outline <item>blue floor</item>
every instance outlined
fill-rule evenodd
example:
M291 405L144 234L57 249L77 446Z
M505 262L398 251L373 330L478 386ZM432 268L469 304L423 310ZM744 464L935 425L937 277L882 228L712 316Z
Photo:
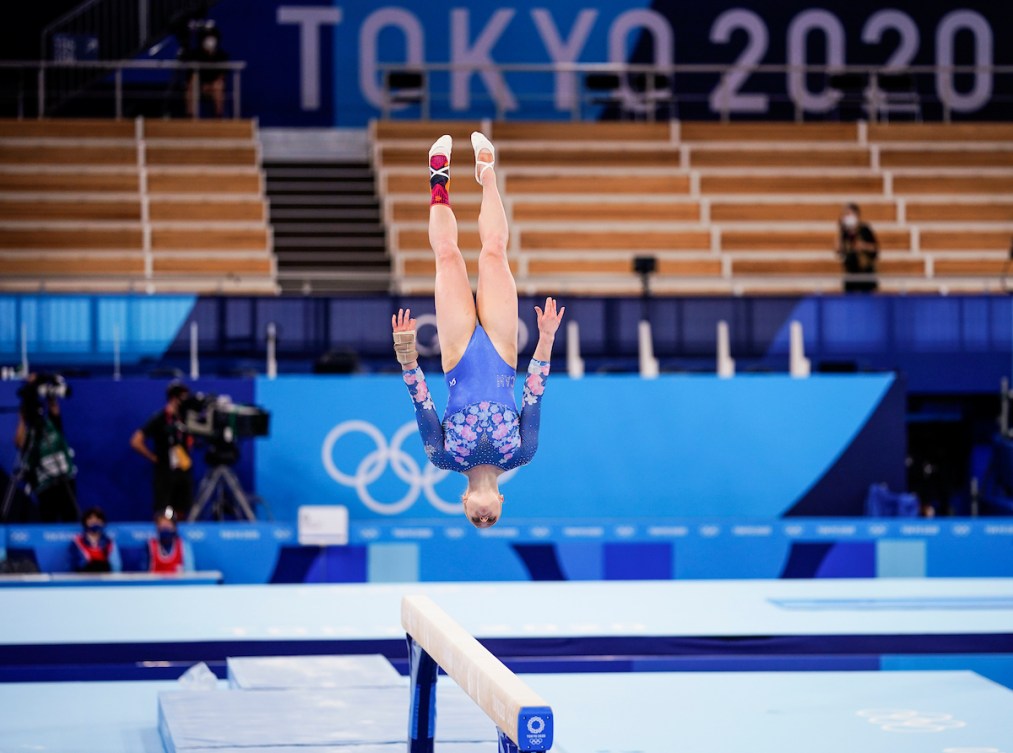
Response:
M524 679L554 706L557 753L671 753L675 751L705 751L709 753L747 753L754 750L784 753L939 753L950 748L1004 753L1013 749L1013 692L968 672L920 672L850 673L652 673L564 675L526 675ZM0 752L43 751L54 753L162 753L157 730L157 696L178 686L168 682L127 683L33 683L0 685ZM304 726L291 745L230 747L211 735L205 748L224 753L367 753L402 753L405 743L366 747L335 747L334 742L314 744ZM264 742L285 729L286 718L279 719L252 704L260 722L253 732L266 731ZM437 751L484 753L492 743L439 747ZM223 682L218 690L189 695L224 698L231 693L257 695L276 691L226 691ZM322 697L323 721L336 718ZM454 727L453 715L437 716L445 727ZM212 711L216 705L198 698L194 704Z
M488 639L666 636L933 635L1013 634L1013 579L865 579L857 580L582 582L465 584L380 584L204 587L66 588L0 589L0 646L80 643L193 642L401 640L399 600L406 593L427 593L472 633Z
M180 668L191 660L278 654L352 654L405 651L399 600L404 593L426 593L486 645L513 650L533 666L560 661L584 665L582 674L527 673L524 678L555 707L558 753L669 753L673 751L865 753L978 749L1013 753L1013 692L967 669L987 675L1004 661L1013 668L1013 579L879 580L450 584L2 589L0 595L0 676L15 671L24 680L76 677L100 678L105 664L121 662L144 672L175 661ZM0 751L61 751L80 753L159 752L158 693L180 688L176 682L0 682ZM343 663L310 658L307 662L247 660L248 687L318 688ZM405 747L372 739L338 749L335 737L291 736L280 721L243 753L398 753ZM890 669L896 671L798 672L671 672L678 669ZM276 691L228 690L224 681L203 696L235 710L247 705L225 694ZM392 686L384 724L397 729L408 704ZM484 753L492 738L486 742L455 738L438 750L447 753ZM622 663L602 652L622 647L646 651ZM646 671L625 674L596 671L602 661ZM399 682L387 667L372 693L387 698L381 686ZM231 753L229 740L219 736L215 753ZM447 728L445 741L461 731ZM205 753L192 745L186 753Z

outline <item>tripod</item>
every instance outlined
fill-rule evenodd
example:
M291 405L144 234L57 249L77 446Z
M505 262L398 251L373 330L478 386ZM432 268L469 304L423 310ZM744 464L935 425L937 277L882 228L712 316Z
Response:
M209 467L199 484L197 497L187 519L192 522L198 519L205 508L211 503L213 519L222 521L227 511L232 511L238 518L240 513L247 521L255 521L256 517L253 511L250 499L242 487L236 475L228 465L222 464Z

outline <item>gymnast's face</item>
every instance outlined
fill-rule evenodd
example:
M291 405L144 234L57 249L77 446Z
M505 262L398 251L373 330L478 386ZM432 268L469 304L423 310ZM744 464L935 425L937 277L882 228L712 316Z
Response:
M501 515L502 505L504 499L503 495L493 491L472 491L468 490L462 498L465 513L469 520L478 528L485 528L490 527L496 523Z

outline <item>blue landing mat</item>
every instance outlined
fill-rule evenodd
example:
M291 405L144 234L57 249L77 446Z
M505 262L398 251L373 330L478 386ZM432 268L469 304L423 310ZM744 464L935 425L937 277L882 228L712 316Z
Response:
M324 746L405 745L408 726L409 691L406 686L385 688L268 690L186 691L163 692L158 696L159 728L168 753L204 753L211 750L260 748L271 749L282 746L300 747L308 751ZM496 743L495 725L452 681L437 685L437 742Z
M858 753L1008 753L1013 750L1013 692L969 672L908 672L886 673L789 672L784 673L524 675L524 679L553 706L558 741L568 752L595 753Z
M230 687L245 690L255 690L293 688L326 688L407 687L407 678L401 676L383 655L363 655L365 656L259 657L228 658L226 664Z

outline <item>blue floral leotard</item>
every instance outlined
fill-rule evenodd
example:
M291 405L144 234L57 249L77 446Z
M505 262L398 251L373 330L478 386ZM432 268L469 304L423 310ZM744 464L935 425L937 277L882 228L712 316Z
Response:
M550 368L549 362L531 359L524 384L521 412L517 410L514 392L516 370L501 358L483 328L478 325L462 359L446 376L449 393L448 405L442 423L439 419L422 371L419 367L402 373L412 398L416 418L427 456L439 468L462 472L478 465L491 465L507 470L529 463L537 450L541 400Z

